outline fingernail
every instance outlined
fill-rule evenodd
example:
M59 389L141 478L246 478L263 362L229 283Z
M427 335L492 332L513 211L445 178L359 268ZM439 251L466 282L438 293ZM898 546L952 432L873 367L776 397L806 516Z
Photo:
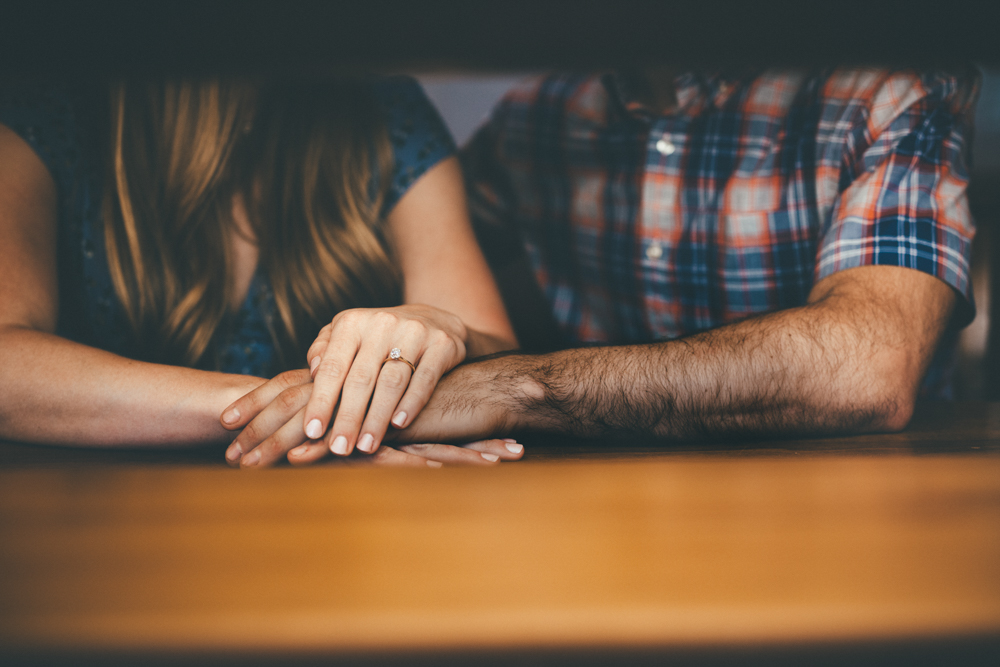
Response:
M516 443L516 440L511 438L506 438L502 441L509 443Z
M358 449L364 452L369 453L373 450L374 446L374 439L372 435L368 434L364 434L360 439L357 444Z
M428 460L427 463L428 466L434 468L441 468L443 464L441 462L430 460Z
M239 444L234 442L230 447L226 453L226 459L231 462L238 460L242 454L242 450Z
M331 446L331 451L336 454L341 455L347 455L347 441L346 437L342 436L337 436L334 440Z
M407 413L400 411L393 417L392 422L394 426L402 428L402 427L405 422L407 417Z
M523 446L519 444L515 443L509 443L505 445L506 449L512 453L517 454L521 453L523 450Z
M323 429L320 420L316 419L312 419L306 426L305 433L310 439L317 439L321 437L323 433Z
M486 460L491 462L495 462L499 460L499 456L497 455L486 453L481 453L482 458Z
M225 412L222 417L223 422L227 424L231 424L235 423L239 420L240 412L234 408Z
M291 450L289 453L297 457L306 455L309 451L309 447L305 445L301 445Z
M255 450L246 455L241 461L241 465L245 467L250 466L254 466L259 462L261 457L259 451Z
M315 356L310 363L310 372L313 377L315 372L319 365L321 360L320 356Z

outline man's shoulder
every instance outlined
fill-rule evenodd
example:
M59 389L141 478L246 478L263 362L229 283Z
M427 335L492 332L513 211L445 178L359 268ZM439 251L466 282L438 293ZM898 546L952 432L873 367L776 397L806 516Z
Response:
M755 82L759 86L762 82L797 80L816 89L819 102L826 107L848 107L865 110L871 124L876 127L888 121L903 110L923 100L945 105L954 112L960 112L972 105L979 80L979 73L973 66L950 69L933 69L923 70L908 68L901 69L850 67L805 74L798 72L770 71L762 73Z

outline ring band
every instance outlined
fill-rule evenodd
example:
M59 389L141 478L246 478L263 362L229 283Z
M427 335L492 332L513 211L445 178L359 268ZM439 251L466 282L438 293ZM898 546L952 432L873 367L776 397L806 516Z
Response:
M400 361L406 363L415 373L416 369L414 364L401 356L401 352L399 348L391 348L389 355L383 362L383 364L389 361Z

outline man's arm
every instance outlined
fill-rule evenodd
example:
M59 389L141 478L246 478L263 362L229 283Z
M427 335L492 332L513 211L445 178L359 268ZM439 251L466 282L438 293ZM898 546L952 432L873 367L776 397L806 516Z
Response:
M406 441L459 440L524 429L590 436L631 433L680 438L754 434L796 434L900 430L909 422L920 383L949 320L956 299L954 291L942 281L916 270L887 266L853 268L828 276L813 287L807 305L751 318L682 339L657 344L575 349L542 355L512 355L461 366L444 378L417 422L396 437Z

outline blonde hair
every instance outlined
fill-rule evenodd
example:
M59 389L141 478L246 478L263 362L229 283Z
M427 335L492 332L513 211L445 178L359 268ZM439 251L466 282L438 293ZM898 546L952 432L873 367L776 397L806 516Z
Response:
M347 81L321 87L290 84L265 86L207 80L116 84L111 89L111 155L104 204L105 243L113 285L139 341L139 355L148 360L192 366L213 367L206 354L217 330L226 318L232 262L227 241L233 231L232 196L242 194L259 250L259 268L269 279L281 327L273 332L283 368L304 365L304 352L319 329L341 309L399 303L401 281L381 229L381 210L391 168L391 148L373 97L364 83Z

